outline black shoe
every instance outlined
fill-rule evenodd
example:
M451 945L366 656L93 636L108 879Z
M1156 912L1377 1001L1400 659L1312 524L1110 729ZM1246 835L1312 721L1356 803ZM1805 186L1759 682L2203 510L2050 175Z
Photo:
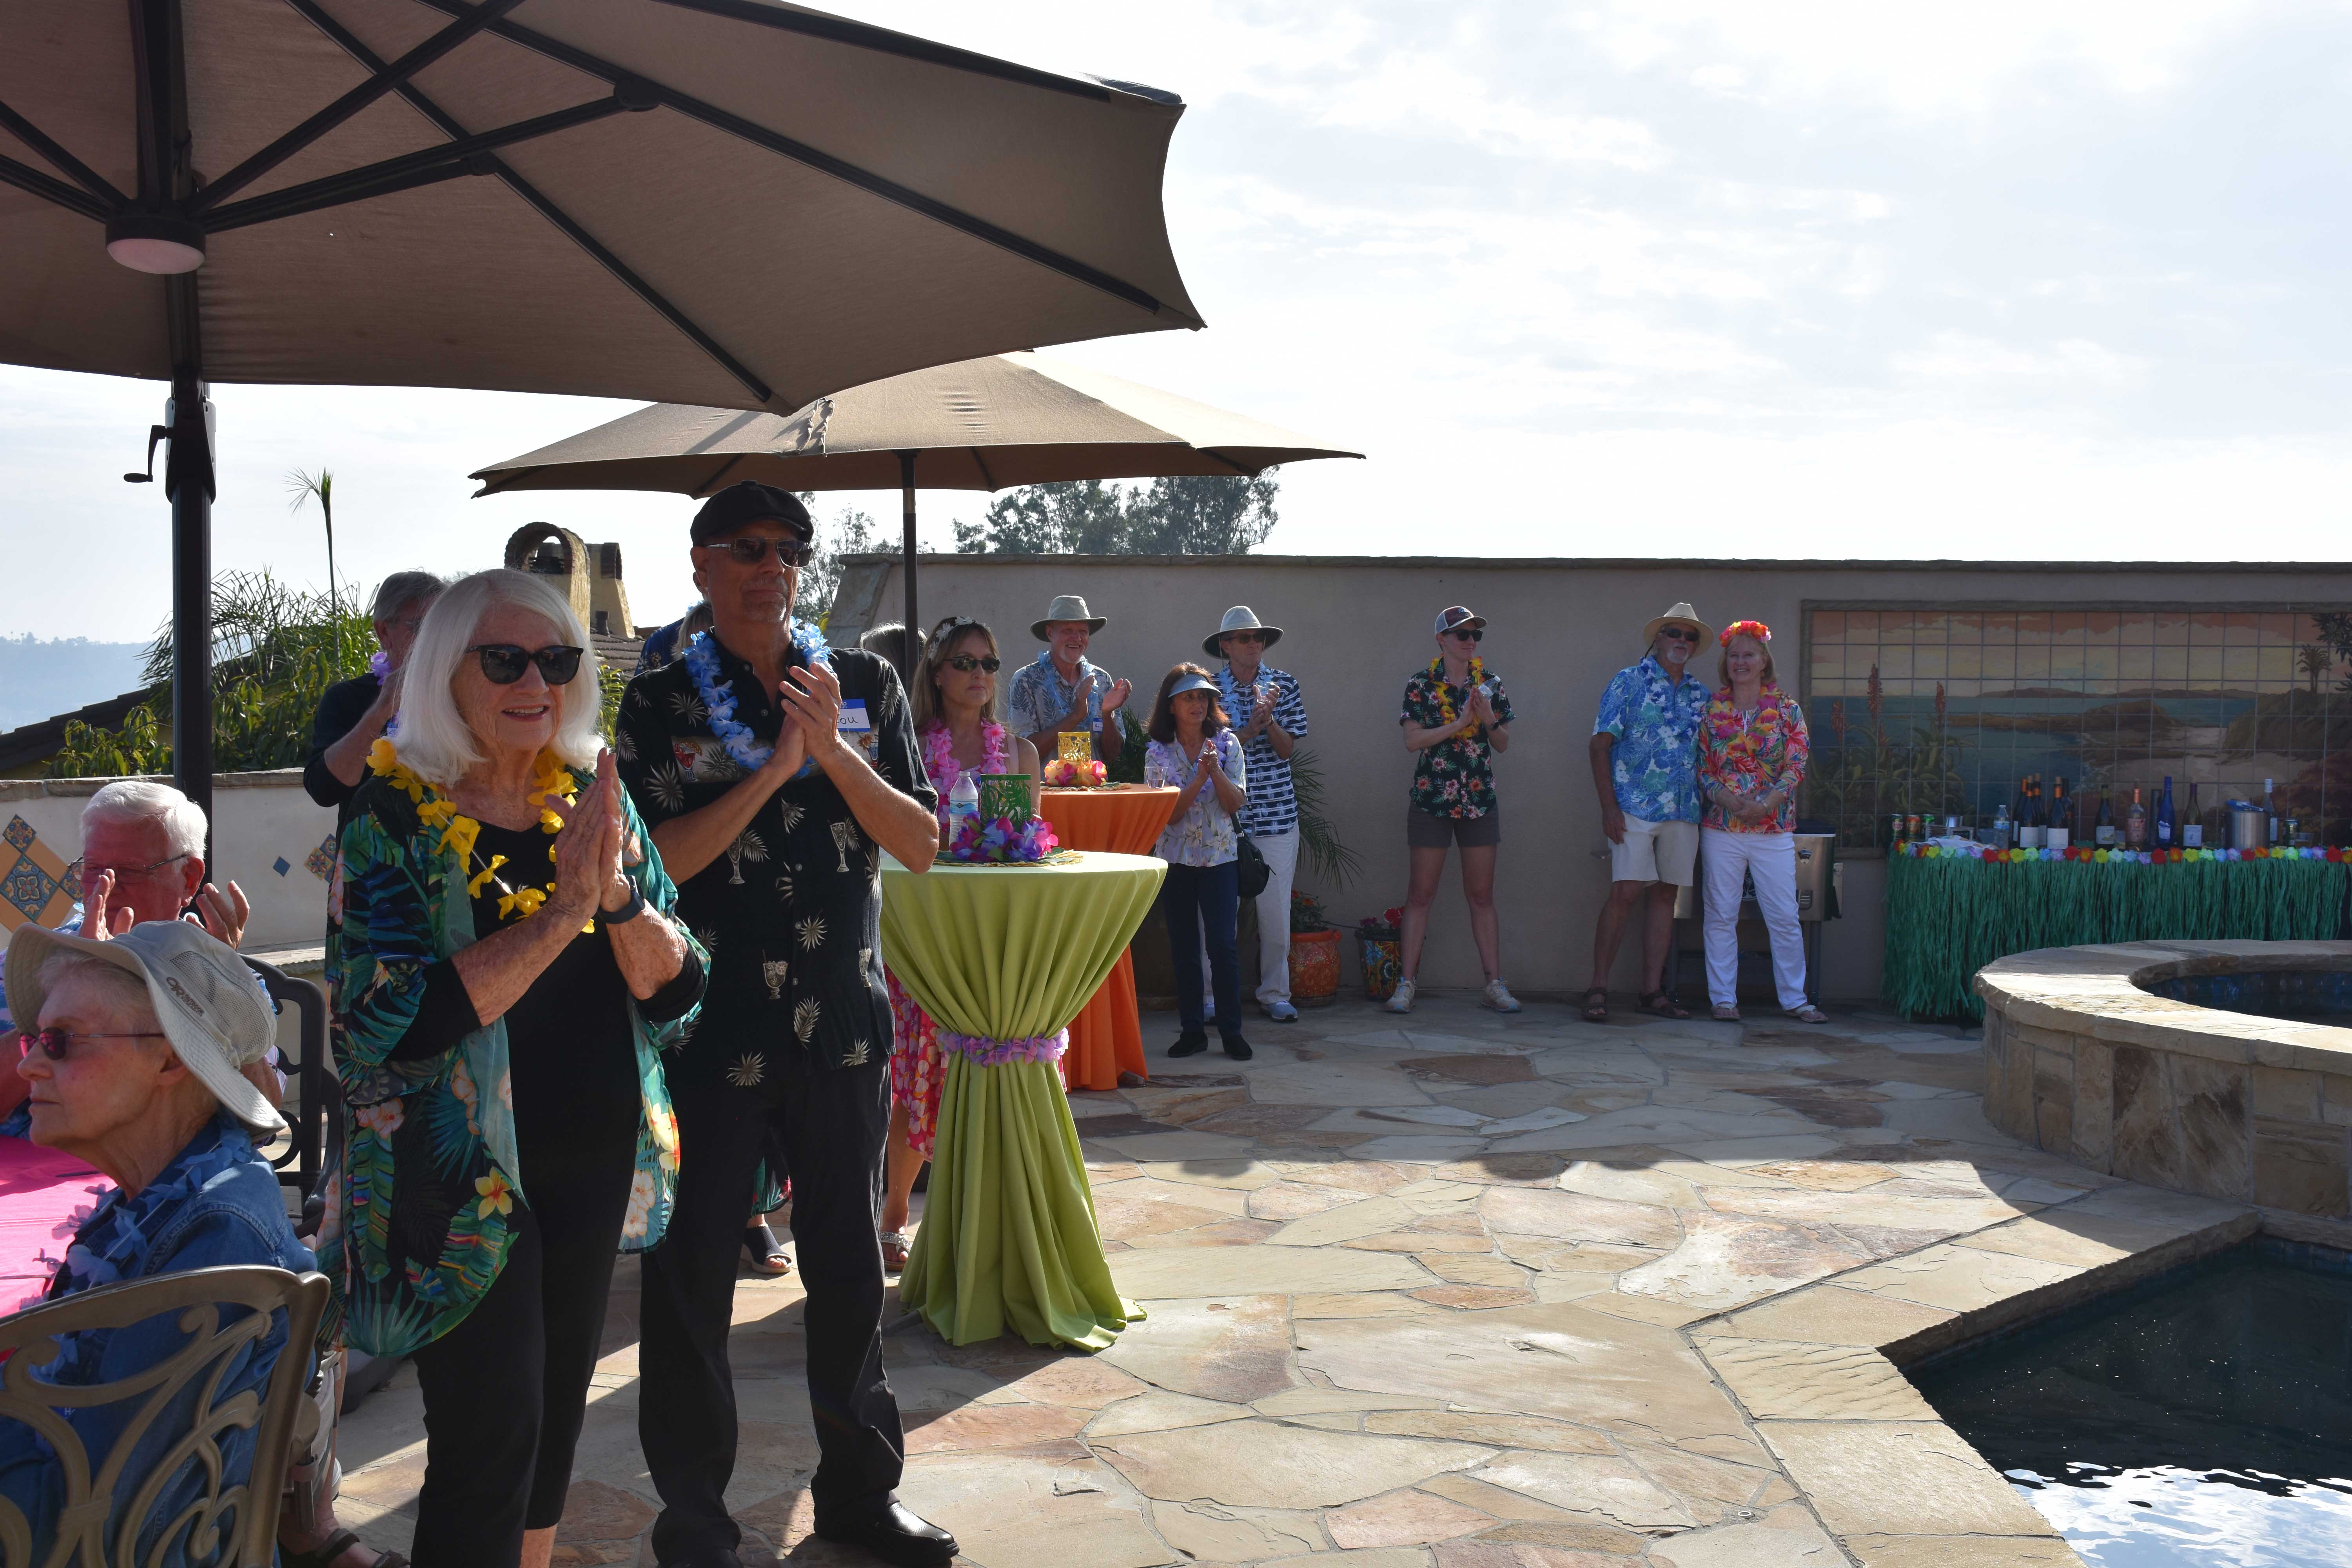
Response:
M1224 1053L1231 1060L1251 1060L1255 1053L1248 1042L1238 1034L1223 1037L1223 1047Z
M882 1561L904 1568L947 1568L958 1552L958 1544L951 1534L922 1520L893 1498L877 1509L849 1521L827 1521L817 1525L815 1532L824 1541L858 1545Z
M1194 1029L1183 1031L1167 1054L1171 1058L1181 1058L1200 1054L1207 1049L1207 1037L1204 1030Z

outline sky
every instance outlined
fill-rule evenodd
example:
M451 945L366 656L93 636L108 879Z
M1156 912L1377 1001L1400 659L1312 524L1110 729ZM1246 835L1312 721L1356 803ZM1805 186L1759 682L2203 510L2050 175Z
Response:
M2015 560L2340 558L2352 474L2352 331L2345 304L2352 14L2344 5L1999 0L1927 7L1821 0L1556 0L1544 4L1043 0L1009 8L914 0L848 8L860 18L1050 68L1149 83L1184 97L1164 192L1175 252L1208 326L1046 350L1367 453L1286 469L1270 552ZM637 618L668 619L688 601L682 498L584 492L471 500L467 472L626 412L634 404L434 390L220 386L216 565L326 582L317 512L290 513L284 473L324 465L337 475L339 574L365 584L406 565L489 566L509 531L539 517L622 545ZM163 405L161 385L0 367L0 575L22 584L105 579L79 593L0 595L0 634L142 638L165 615L170 542L161 488L123 485ZM942 550L985 498L949 491L925 498L923 539ZM825 497L819 515L858 506L895 526L897 495Z

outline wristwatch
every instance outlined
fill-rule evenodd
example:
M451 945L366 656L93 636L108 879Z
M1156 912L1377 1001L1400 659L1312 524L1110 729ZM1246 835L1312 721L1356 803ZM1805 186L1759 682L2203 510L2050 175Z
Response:
M630 900L616 910L602 912L601 917L608 926L625 923L638 917L647 907L642 888L632 880Z

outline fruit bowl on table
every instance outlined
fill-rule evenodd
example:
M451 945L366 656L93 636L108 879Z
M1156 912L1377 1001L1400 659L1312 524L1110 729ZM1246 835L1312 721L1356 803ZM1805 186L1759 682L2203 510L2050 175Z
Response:
M1044 787L1087 789L1115 787L1108 783L1106 763L1097 760L1076 761L1054 757L1041 763L1041 783Z

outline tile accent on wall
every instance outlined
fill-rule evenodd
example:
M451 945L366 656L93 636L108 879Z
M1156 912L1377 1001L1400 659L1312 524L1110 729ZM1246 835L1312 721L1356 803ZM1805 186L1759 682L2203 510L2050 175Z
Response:
M304 863L307 869L322 881L329 881L332 877L337 847L335 835L330 834L308 856Z
M37 923L54 929L69 917L76 899L67 867L47 846L39 842L37 834L21 816L12 816L0 833L0 929L12 930L26 923Z

